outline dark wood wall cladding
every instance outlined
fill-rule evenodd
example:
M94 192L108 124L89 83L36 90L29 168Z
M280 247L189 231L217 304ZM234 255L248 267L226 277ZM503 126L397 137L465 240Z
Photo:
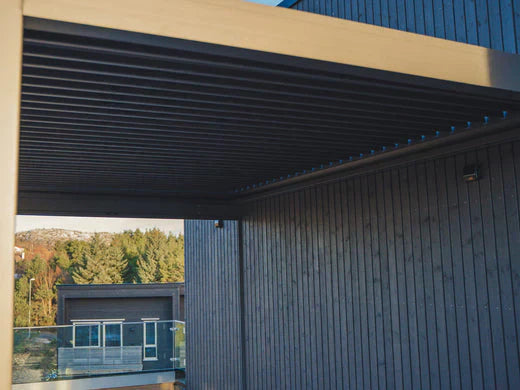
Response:
M304 11L402 30L486 47L513 53L520 53L520 2L516 0L405 0L301 0L295 3L292 8Z
M520 222L518 213L520 184L520 141L351 179L345 181L262 200L255 204L254 213L243 221L247 380L251 389L266 388L288 389L307 388L339 389L344 388L361 389L520 388L519 342L520 316ZM474 161L482 166L482 180L467 184L462 179L463 166Z
M65 299L64 319L63 324L69 324L74 320L99 319L123 319L127 322L140 322L144 318L158 318L161 320L172 320L172 297L130 298L125 297L123 298L75 298Z
M185 284L187 356L187 384L190 389L243 389L241 365L241 324L239 289L240 281L238 243L238 221L224 221L223 228L214 228L214 221L195 221L185 220Z
M193 389L218 388L238 388L241 378L241 362L245 362L246 389L377 389L520 388L519 338L520 322L520 142L513 142L374 173L255 201L240 228L243 253L244 361L237 350L239 304L237 289L240 282L236 224L221 230L213 228L212 222L186 222L186 257L189 337L188 342L188 373ZM477 182L465 183L462 179L463 166L478 162L483 177Z

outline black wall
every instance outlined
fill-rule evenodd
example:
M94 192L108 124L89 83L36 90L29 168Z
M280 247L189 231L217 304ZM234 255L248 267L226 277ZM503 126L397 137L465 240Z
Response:
M215 229L212 221L186 221L186 272L188 339L188 381L192 389L220 388L319 389L353 388L358 389L520 388L519 338L520 322L520 142L514 142L407 165L256 201L251 207L250 215L240 223L227 221L223 230ZM481 165L482 180L467 184L462 179L463 166L477 162ZM244 356L238 352L241 314L244 322ZM243 284L243 310L237 293ZM243 265L239 260L239 248L243 251ZM223 298L229 290L231 298Z
M300 10L371 24L477 45L513 53L520 53L520 1L516 0L300 0L291 7Z
M144 318L160 318L160 320L172 320L172 297L152 297L150 298L77 298L65 299L65 324L70 324L71 320L84 319L125 319L125 322L140 322Z
M190 293L186 295L186 346L188 387L192 389L242 389L242 366L240 312L239 292L240 288L238 229L238 221L224 221L223 228L215 229L212 221L185 221L185 237L189 237L185 242L185 285L191 285Z
M141 318L149 317L150 318L159 317L163 320L177 320L184 321L184 283L154 283L150 284L115 284L57 285L57 311L56 320L59 325L70 324L70 319L123 318L128 322L141 321Z

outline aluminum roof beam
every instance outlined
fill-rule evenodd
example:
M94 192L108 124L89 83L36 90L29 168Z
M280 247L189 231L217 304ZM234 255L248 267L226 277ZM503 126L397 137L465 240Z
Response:
M375 26L277 7L271 7L240 0L110 0L24 0L23 13L27 16L109 28L260 51L331 62L351 66L349 72L367 76L369 69L515 91L520 91L520 81L517 75L520 68L520 57L479 47Z

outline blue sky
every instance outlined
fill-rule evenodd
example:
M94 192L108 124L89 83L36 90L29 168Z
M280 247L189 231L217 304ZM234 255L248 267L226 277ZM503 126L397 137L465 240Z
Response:
M16 216L16 230L17 232L41 228L56 228L89 232L120 232L126 230L134 230L138 228L142 230L157 228L167 233L179 234L184 232L184 220L164 219L119 218L54 217L56 216Z
M282 0L247 0L249 1L264 4L271 5L275 5L279 4Z

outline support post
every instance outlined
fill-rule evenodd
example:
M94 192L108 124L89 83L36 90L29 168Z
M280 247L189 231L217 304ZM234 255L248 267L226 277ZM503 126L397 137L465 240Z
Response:
M21 80L22 41L23 35L22 0L1 0L0 5L0 72L0 218L0 297L0 341L0 389L11 389L12 368L13 316L14 266L14 236L17 188L18 143L19 135L19 115Z

